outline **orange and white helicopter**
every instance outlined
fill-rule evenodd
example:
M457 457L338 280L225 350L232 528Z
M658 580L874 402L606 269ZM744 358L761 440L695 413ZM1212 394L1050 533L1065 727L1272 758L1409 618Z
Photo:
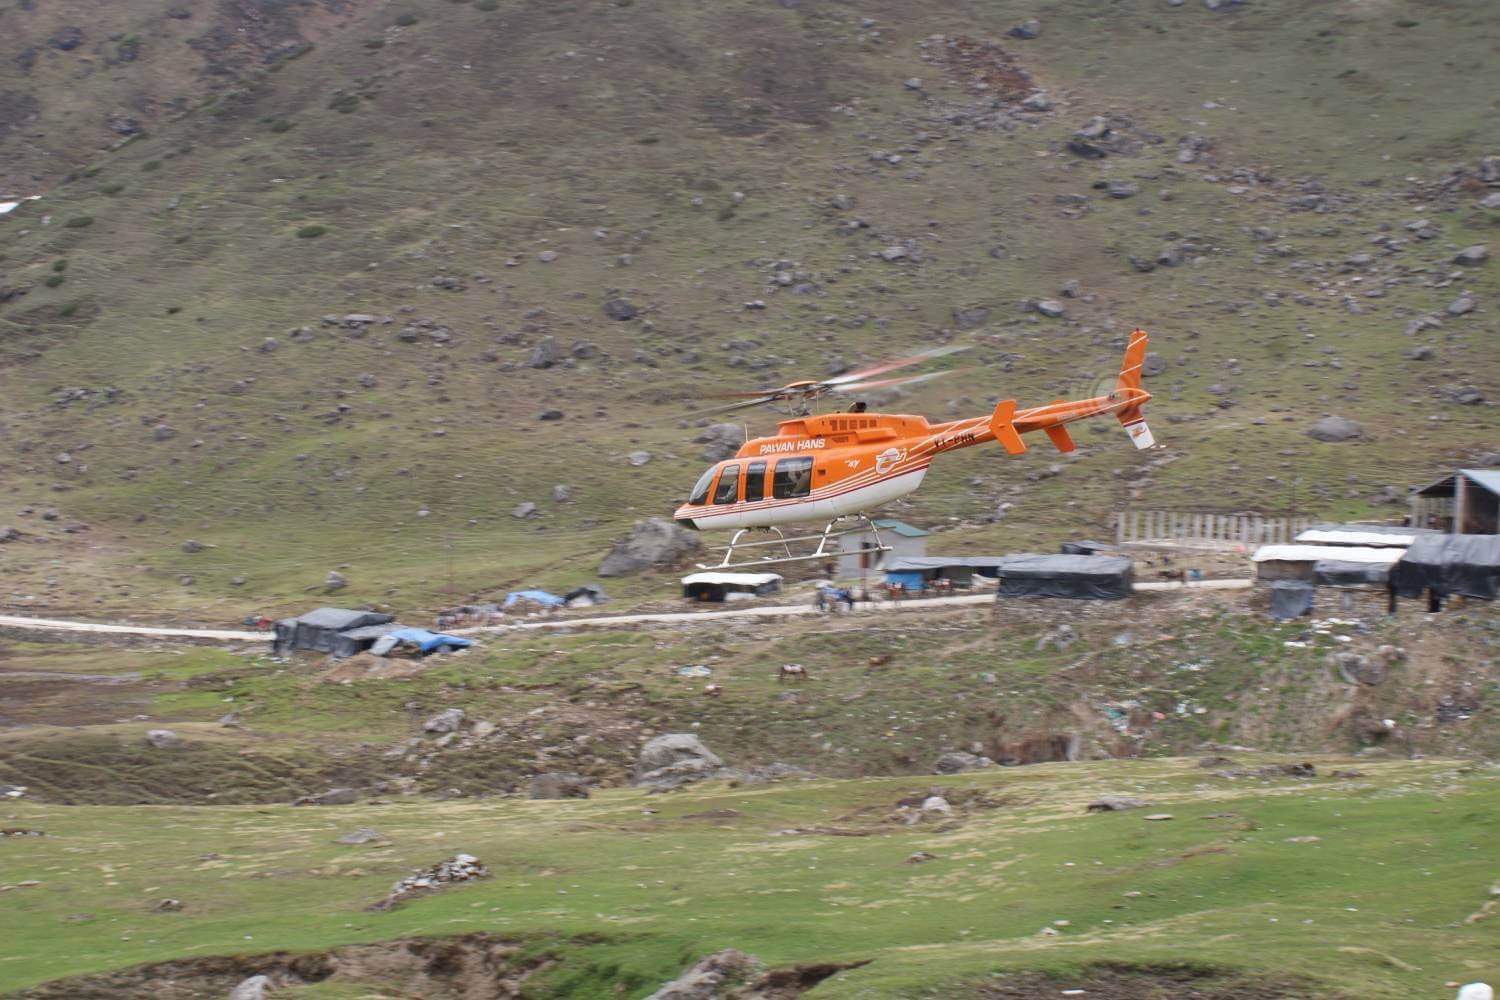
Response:
M937 454L997 440L1012 456L1027 451L1021 435L1042 430L1061 453L1076 449L1066 425L1089 417L1114 414L1138 449L1155 444L1141 409L1152 396L1141 387L1141 371L1149 337L1138 328L1130 336L1114 388L1106 395L1018 410L1015 399L1003 400L991 414L932 424L923 416L866 412L858 402L850 412L809 415L809 406L824 393L848 393L936 376L919 375L869 381L872 376L953 352L953 348L940 349L823 381L794 382L780 388L742 395L748 398L723 410L791 400L799 412L779 423L776 435L747 440L734 456L708 468L674 516L678 524L695 529L737 529L716 569L826 558L830 539L860 531L873 531L878 552L889 550L865 512L918 489ZM779 526L811 520L828 522L820 534L786 538ZM734 563L735 550L767 546L779 548L784 554ZM767 541L739 541L751 529L768 529L777 536ZM794 556L791 544L817 540L812 552ZM863 525L844 531L833 530L844 518L857 518Z

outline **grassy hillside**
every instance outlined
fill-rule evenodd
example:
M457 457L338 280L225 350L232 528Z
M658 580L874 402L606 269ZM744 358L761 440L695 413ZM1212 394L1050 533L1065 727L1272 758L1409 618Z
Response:
M1115 606L1069 612L1075 639L1058 644L1057 609L1015 609L997 622L985 610L921 612L606 632L495 637L466 655L396 663L410 672L386 678L368 676L371 657L336 664L307 656L290 662L213 650L152 652L18 645L0 657L7 729L0 733L0 783L26 786L28 799L81 805L279 803L339 786L388 795L484 796L525 791L536 773L572 770L603 786L629 783L641 744L659 732L693 732L735 768L786 762L828 777L930 774L941 753L966 750L1006 763L1183 755L1240 745L1265 751L1495 757L1496 617L1480 613L1431 624L1413 609L1374 628L1340 621L1273 626L1235 606L1164 596L1135 599L1124 622ZM457 707L467 720L453 739L423 731L425 720ZM801 685L777 681L778 667L802 662L811 678ZM182 747L152 747L146 733L162 727L178 733ZM712 671L706 679L678 673L695 664ZM1340 673L1340 657L1364 657Z
M1136 983L1135 997L1184 973L1207 997L1408 998L1449 996L1442 983L1494 975L1493 931L1481 917L1494 872L1485 848L1496 803L1495 773L1443 762L1360 764L1360 778L1326 777L1345 762L1318 758L1319 778L1254 778L1215 783L1191 760L1065 765L927 779L892 778L733 788L721 785L653 798L622 789L585 802L374 803L334 808L70 808L6 805L5 822L45 836L8 838L0 989L175 957L201 960L61 984L19 996L219 995L250 971L317 970L317 952L357 943L484 933L501 942L527 997L645 996L705 953L735 946L778 968L800 963L867 963L822 980L810 997L1054 996L1080 984ZM431 979L413 992L397 943L382 966L378 950L323 981L284 992L293 997L497 996L497 992L459 993L463 938L425 968ZM476 854L493 877L371 913L394 880L457 852ZM1102 794L1124 794L1149 804L1129 811L1086 816L1085 807ZM927 795L943 795L951 811L907 819ZM355 847L332 842L357 827L374 828L377 839ZM299 963L262 955L280 950L310 955ZM178 911L152 911L163 897L181 902Z
M1491 397L1500 362L1490 345L1500 264L1452 265L1457 249L1494 238L1500 212L1474 207L1492 189L1476 177L1496 99L1478 82L1500 39L1479 5L1272 0L1211 11L1197 3L891 3L431 1L293 6L183 3L178 18L146 4L118 3L70 50L45 42L85 18L82 5L7 3L0 29L41 53L30 69L0 63L0 94L30 115L0 134L16 193L45 193L0 220L0 422L8 448L4 517L23 537L0 548L11 606L232 617L251 609L304 606L336 566L352 581L341 599L419 608L510 584L577 584L636 517L665 514L703 465L688 421L706 391L805 375L937 341L972 345L966 370L888 405L931 414L982 412L1000 397L1040 403L1111 377L1127 330L1145 325L1168 367L1151 381L1160 451L1136 455L1113 426L1082 434L1077 458L966 453L949 457L899 515L956 527L944 544L990 550L1105 530L1110 510L1129 503L1363 514L1383 486L1403 487L1492 449L1496 426ZM103 151L70 124L107 120L132 80L144 134ZM1303 431L1328 412L1358 421L1363 440L1322 445ZM1095 115L1110 129L1087 159L1067 147ZM1078 281L1059 321L1022 310ZM1005 32L1029 15L1043 20L1040 38L1014 39ZM549 337L561 361L546 369L527 365ZM640 314L616 322L601 307L626 297ZM139 39L135 62L110 64L126 40ZM1443 325L1406 335L1410 320L1430 313ZM650 578L626 585L623 597L661 591ZM899 244L909 256L889 263L872 254ZM1472 312L1443 312L1467 288ZM573 486L572 502L551 501L554 484ZM1040 89L1052 110L1019 107Z

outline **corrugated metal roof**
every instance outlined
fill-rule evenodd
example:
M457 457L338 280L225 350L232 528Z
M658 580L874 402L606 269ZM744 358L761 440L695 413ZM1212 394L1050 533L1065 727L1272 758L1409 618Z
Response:
M1261 546L1251 557L1253 562L1277 561L1310 562L1325 560L1366 563L1396 563L1407 550L1398 547L1380 548L1345 546L1275 544Z
M1004 557L951 557L935 556L913 557L889 557L883 564L884 569L890 571L905 571L949 568L954 567L981 568L992 568L1000 565Z
M702 572L683 577L681 581L684 585L699 583L730 585L742 585L756 587L783 579L779 574L769 573Z
M1478 485L1491 492L1500 495L1500 469L1460 469L1459 472Z
M928 536L930 532L910 525L895 519L876 519L871 522L880 530L888 530L907 537L919 537Z
M1351 529L1308 529L1297 535L1295 540L1299 543L1318 545L1324 545L1378 547L1408 547L1418 536L1412 533L1403 533L1368 531Z

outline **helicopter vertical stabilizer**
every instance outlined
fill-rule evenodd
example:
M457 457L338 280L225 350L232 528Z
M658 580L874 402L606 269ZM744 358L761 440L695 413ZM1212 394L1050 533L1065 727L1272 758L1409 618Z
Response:
M1016 455L1024 453L1027 449L1014 425L1016 410L1016 400L1010 399L998 404L990 420L990 429L995 438L1006 450L1009 454Z
M1132 332L1124 355L1115 388L1115 395L1127 395L1137 398L1144 396L1141 383L1142 371L1149 337L1144 330L1138 328ZM1136 403L1117 411L1117 416L1137 450L1154 446L1154 438L1144 418L1140 404Z

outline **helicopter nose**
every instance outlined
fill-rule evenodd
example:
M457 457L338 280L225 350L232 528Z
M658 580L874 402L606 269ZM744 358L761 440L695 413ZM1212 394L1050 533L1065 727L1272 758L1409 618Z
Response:
M676 517L675 522L681 527L692 530L699 530L698 526L693 519L684 517Z

